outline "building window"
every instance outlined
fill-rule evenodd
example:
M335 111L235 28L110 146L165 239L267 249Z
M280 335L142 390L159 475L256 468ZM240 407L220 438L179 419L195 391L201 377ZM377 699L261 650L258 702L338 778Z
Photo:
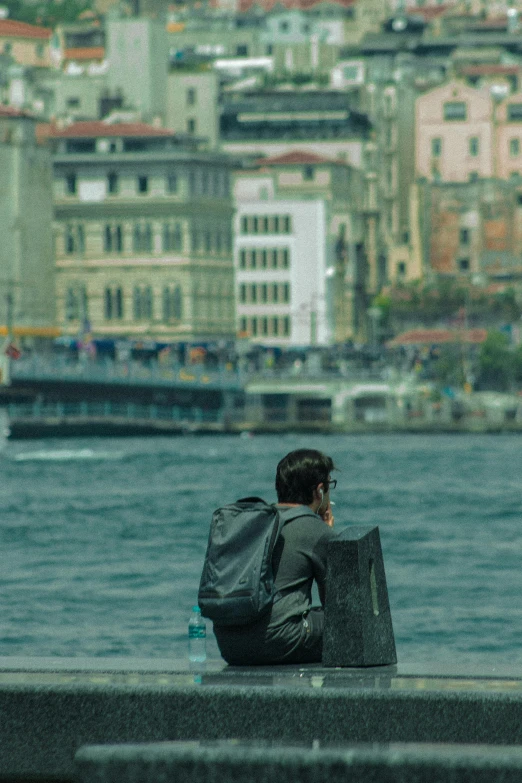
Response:
M196 102L196 89L192 87L191 87L187 89L186 96L186 102L187 106L194 106Z
M463 258L459 259L458 264L459 271L464 272L469 270L470 266L470 262L468 258Z
M470 182L474 182L478 181L479 177L478 172L474 171L469 173L469 180Z
M183 299L182 290L180 285L174 286L166 286L163 290L163 319L167 322L175 320L176 321L180 321L183 316Z
M133 290L133 314L134 320L151 320L153 316L153 294L151 286L135 286Z
M520 142L518 138L511 138L509 142L509 153L511 157L515 157L519 155L520 151Z
M196 133L196 119L194 118L188 118L187 121L187 133L192 135Z
M470 241L470 233L469 229L465 228L461 228L459 232L459 241L461 245L468 245Z
M240 252L239 265L241 269L246 269L247 263L247 252L245 249L241 249Z
M242 44L237 46L236 47L236 56L241 57L247 57L248 55L248 45Z
M397 276L400 277L404 277L406 274L406 263L404 262L398 262L396 267L397 271Z
M152 227L150 223L146 223L144 224L137 224L134 226L133 237L133 250L136 252L152 252Z
M291 219L290 216L284 216L283 219L283 232L286 233L291 233L292 229Z
M268 334L268 319L266 316L261 318L261 332L263 336L267 336Z
M163 250L167 252L170 251L178 251L182 249L183 240L181 226L179 223L173 224L165 223L163 227Z
M520 121L522 118L522 103L514 103L508 105L508 121Z
M284 283L283 286L283 300L286 304L290 302L290 284L288 283Z
M261 289L261 301L265 304L268 300L268 288L267 284L262 284Z
M123 292L121 287L118 286L114 287L106 287L104 294L104 315L106 320L122 319L124 310L123 297Z
M247 318L243 316L240 320L240 332L245 336L248 332L248 325Z
M169 173L167 176L167 192L170 194L174 194L178 192L178 179L177 174L173 173Z
M255 317L251 319L251 333L253 337L257 336L258 330L258 324L257 317L256 319Z
M88 317L88 300L86 288L82 285L70 286L66 291L65 300L65 319L68 321L85 321Z
M241 303L245 303L247 300L247 290L246 285L247 284L243 283L240 285L239 292L239 299Z
M303 174L303 178L308 181L313 180L315 175L315 171L314 166L310 165L308 165L304 167Z
M72 109L76 109L80 107L80 98L75 96L71 96L67 98L66 103L67 107Z
M274 336L278 336L279 332L279 318L273 316L272 321L272 332Z
M291 321L290 316L285 316L283 319L283 332L285 336L289 336L291 332Z
M469 140L469 154L472 156L477 156L479 153L479 138L477 137L471 137Z
M37 43L35 49L36 57L40 59L44 56L45 46L41 43Z
M66 175L65 181L66 185L66 193L69 195L75 195L77 191L77 179L76 174L73 173Z
M465 121L467 118L467 110L466 103L461 101L445 102L444 104L443 111L444 121Z
M118 174L114 173L115 172L110 172L107 177L107 189L109 194L117 194L119 189L119 181Z
M277 283L274 283L272 287L272 301L276 304L279 300L279 287Z
M257 303L257 288L256 284L252 284L250 289L251 293L251 302L253 303Z
M148 177L143 175L137 177L137 185L138 193L143 194L147 194L149 186Z
M439 136L431 139L431 149L432 157L440 157L442 152L442 140Z
M104 230L104 251L108 253L116 252L120 254L123 250L123 233L121 225L114 226L110 224L106 224Z
M69 255L74 254L80 254L85 252L85 234L83 225L79 224L80 225L67 225L65 229L64 246L65 253Z

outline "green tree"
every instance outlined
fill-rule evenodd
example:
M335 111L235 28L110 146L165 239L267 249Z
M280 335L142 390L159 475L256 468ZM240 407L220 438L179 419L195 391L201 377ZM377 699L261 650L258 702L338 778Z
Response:
M508 391L512 386L515 375L515 366L514 355L509 346L509 338L500 331L490 331L479 352L479 383L482 388L501 391Z
M439 357L435 363L433 369L434 380L442 387L452 387L461 388L465 381L464 370L461 351L459 347L453 346L445 346L441 349Z

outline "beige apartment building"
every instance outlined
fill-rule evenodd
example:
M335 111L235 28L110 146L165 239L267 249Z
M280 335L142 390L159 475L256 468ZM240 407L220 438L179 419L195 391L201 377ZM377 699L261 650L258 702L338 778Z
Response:
M195 143L168 130L139 123L113 124L95 121L76 123L64 129L51 128L49 140L52 147L54 172L54 220L58 321L65 334L76 335L87 329L96 336L144 338L167 342L227 338L234 336L234 289L232 247L232 201L230 183L231 160L224 156L199 150Z
M0 52L13 58L14 62L20 65L38 67L51 67L51 58L50 45L53 31L50 29L10 19L0 19Z

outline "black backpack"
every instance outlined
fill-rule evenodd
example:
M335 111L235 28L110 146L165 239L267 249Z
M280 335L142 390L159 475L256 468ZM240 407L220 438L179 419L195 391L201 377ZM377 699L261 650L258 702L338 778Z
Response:
M274 600L275 595L272 559L275 545L284 524L276 506L268 504L258 497L248 497L220 508L213 513L205 559L198 594L198 602L203 616L209 618L218 625L244 625L255 621L268 611Z

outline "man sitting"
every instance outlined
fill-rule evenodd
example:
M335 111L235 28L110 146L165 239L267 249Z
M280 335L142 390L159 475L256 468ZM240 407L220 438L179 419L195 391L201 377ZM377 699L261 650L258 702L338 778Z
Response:
M334 536L330 491L338 483L329 476L334 468L333 460L319 451L308 449L301 449L288 454L278 463L275 483L278 501L277 506L285 524L274 550L273 563L276 597L268 613L254 623L237 626L214 624L214 631L221 654L228 664L239 665L321 662L322 649L327 545ZM317 581L321 606L312 608L312 586Z

